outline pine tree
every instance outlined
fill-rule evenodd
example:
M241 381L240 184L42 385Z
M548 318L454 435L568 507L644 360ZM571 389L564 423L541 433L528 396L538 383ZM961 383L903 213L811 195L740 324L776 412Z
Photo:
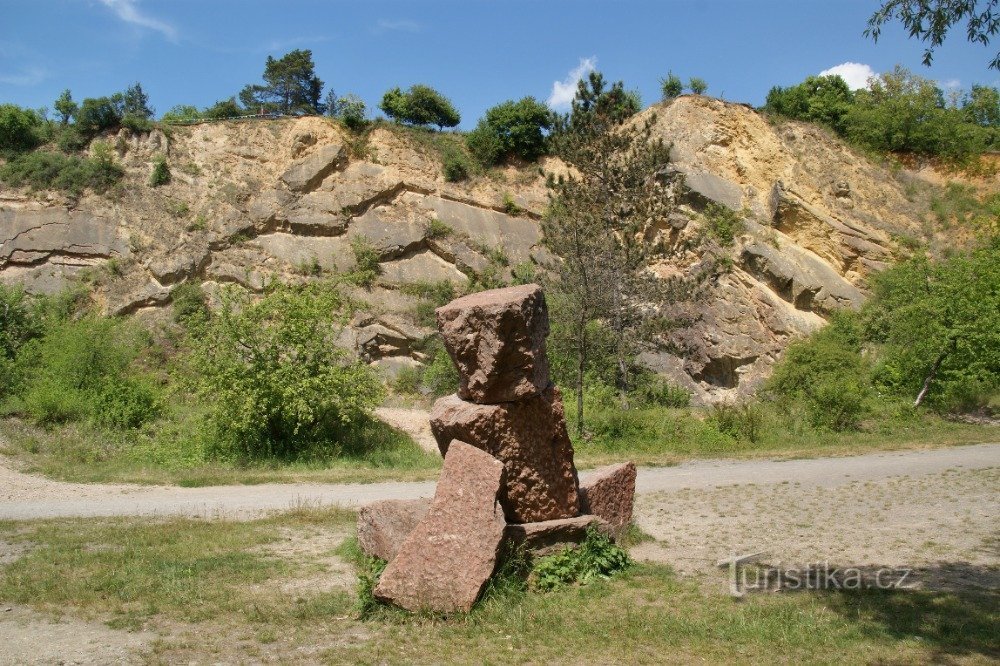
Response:
M641 123L627 122L638 108L637 102L618 82L606 91L602 75L593 72L587 81L581 81L570 114L559 119L552 139L558 155L570 166L570 176L550 180L552 203L542 226L546 245L559 259L552 268L556 278L551 286L555 343L571 351L575 357L575 382L578 436L584 431L583 396L585 379L594 361L610 362L623 407L627 407L627 396L636 355L669 324L669 305L693 296L695 283L687 280L666 281L658 278L647 267L659 251L645 234L651 222L666 217L672 204L660 175L669 162L669 147L653 133L654 116Z

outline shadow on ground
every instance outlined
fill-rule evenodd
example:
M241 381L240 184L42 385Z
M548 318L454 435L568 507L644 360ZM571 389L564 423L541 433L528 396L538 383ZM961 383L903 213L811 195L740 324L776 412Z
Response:
M932 663L949 663L959 657L983 656L992 659L1000 659L1000 567L964 562L941 562L937 564L911 568L905 578L882 575L882 581L899 580L899 588L880 589L873 584L879 572L901 572L901 567L853 567L830 564L803 576L803 571L763 565L757 569L770 573L771 580L785 580L780 592L798 594L820 591L826 595L830 609L840 614L870 637L898 640L919 640L929 649ZM845 578L854 575L851 570L859 572L862 584L858 586L845 585ZM839 577L838 584L831 584L831 578ZM799 582L792 584L787 582L797 577ZM770 590L775 591L778 587L771 585Z

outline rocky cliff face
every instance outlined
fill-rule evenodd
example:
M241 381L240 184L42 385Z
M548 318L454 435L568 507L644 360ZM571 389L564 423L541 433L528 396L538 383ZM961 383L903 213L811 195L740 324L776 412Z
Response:
M128 176L114 192L73 201L0 189L0 281L22 283L30 292L55 292L73 280L87 279L97 300L108 313L161 317L173 287L188 280L199 283L211 295L228 282L259 293L271 280L306 281L323 272L352 270L355 260L351 240L364 236L377 253L382 271L375 285L352 294L365 305L345 339L361 356L392 371L422 361L418 342L434 332L416 317L419 298L407 285L448 281L460 288L487 268L508 274L515 265L543 260L539 222L548 200L538 165L480 176L459 184L446 183L438 158L393 128L377 127L363 143L320 117L196 125L139 137L122 134L113 141ZM657 113L657 131L674 146L671 179L678 211L650 229L673 251L653 269L665 276L688 270L704 259L701 239L706 204L713 200L745 216L745 233L724 250L732 268L715 278L706 306L662 348L681 352L650 352L644 360L706 401L748 394L765 378L788 341L818 328L833 309L861 305L867 276L885 267L898 252L893 237L919 226L920 212L907 198L902 180L863 158L817 127L795 123L773 126L749 108L702 97L684 97L644 113ZM173 181L155 189L148 185L153 157L162 153L168 156ZM547 161L542 170L559 170L558 162Z

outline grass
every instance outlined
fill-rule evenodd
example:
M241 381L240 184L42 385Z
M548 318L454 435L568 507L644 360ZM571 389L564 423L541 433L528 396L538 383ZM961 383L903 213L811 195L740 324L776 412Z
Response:
M640 464L658 465L673 464L696 458L789 458L864 454L872 451L938 447L999 441L1000 433L996 427L965 424L944 419L929 412L904 410L894 414L891 406L863 421L859 431L837 432L812 428L804 424L802 415L782 413L767 407L760 409L762 422L754 441L720 432L704 411L661 407L639 408L626 411L610 407L588 407L585 413L587 435L582 439L574 438L575 457L579 467L592 467L628 459ZM567 412L569 432L575 432L575 411L570 404Z
M237 461L213 459L203 448L193 427L198 414L168 415L140 429L114 433L82 422L43 429L14 418L0 420L0 453L12 457L23 471L74 482L123 482L188 486L307 482L338 483L436 479L442 463L439 456L424 452L408 435L374 420L364 433L368 451L362 455L320 456L296 460ZM642 465L669 465L692 459L719 458L744 459L854 455L877 451L938 447L999 441L1000 433L995 426L972 425L943 419L930 412L905 410L895 414L889 407L862 422L860 431L833 432L804 426L804 417L763 408L754 441L722 432L706 411L666 407L636 408L624 412L615 406L589 406L586 413L587 433L583 439L573 437L576 465L583 469L630 460ZM571 404L567 410L569 432L575 433L575 414Z
M166 418L137 431L112 432L81 423L45 428L36 427L16 419L0 420L0 453L12 457L23 471L72 482L122 482L148 484L168 484L189 487L232 484L251 484L284 482L363 483L397 479L424 480L436 478L441 466L440 456L427 454L406 434L373 420L367 430L369 449L364 455L315 457L311 459L243 461L214 459L201 449L197 436L183 420L178 424Z
M327 663L653 663L694 661L716 663L917 663L940 662L989 663L1000 655L995 629L1000 618L995 592L811 592L749 595L738 601L725 594L723 578L680 578L663 565L639 565L612 579L538 594L516 585L490 597L469 614L449 619L388 613L366 622L357 615L354 596L345 588L285 592L279 583L301 578L312 580L321 569L315 556L283 555L273 545L307 535L345 533L354 516L345 511L302 510L247 522L129 519L62 520L20 523L0 521L0 540L32 548L20 559L0 569L0 600L54 614L102 620L114 627L152 631L161 637L151 645L150 662L201 661L238 654Z

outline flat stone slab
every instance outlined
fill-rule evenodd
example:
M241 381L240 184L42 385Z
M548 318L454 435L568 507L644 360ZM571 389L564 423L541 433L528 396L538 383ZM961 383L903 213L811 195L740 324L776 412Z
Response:
M579 544L586 538L588 528L592 525L609 535L613 532L610 527L602 518L592 515L582 515L573 518L561 519L539 522L507 525L506 538L512 546L522 548L531 555L536 557L548 555Z
M621 536L631 523L632 519L637 471L634 463L628 462L600 468L580 484L581 505L584 512L602 518L609 526L616 539Z
M436 400L430 415L431 427L443 455L447 456L451 440L457 439L484 450L501 461L506 469L505 481L500 498L509 522L523 523L575 517L580 514L577 473L573 461L573 448L566 429L563 407L559 392L551 385L543 394L520 401L495 404L480 404L464 400L455 394Z
M503 481L504 469L502 463L487 453L461 441L450 443L433 501L427 514L405 540L396 556L387 566L374 590L376 598L410 610L445 613L469 612L495 569L506 525L502 509L497 501Z
M431 500L421 498L413 500L383 500L364 506L359 510L357 525L357 538L362 551L367 555L390 561L396 556L406 539L428 512Z
M474 293L455 300L436 310L437 324L447 350L458 369L460 377L459 397L479 403L498 403L524 399L541 394L549 385L549 369L546 353L545 339L549 332L548 312L542 288L537 283Z
M332 144L321 147L310 156L294 163L282 174L281 179L291 190L301 192L309 191L318 187L325 177L331 173L344 162L344 147L338 144Z

